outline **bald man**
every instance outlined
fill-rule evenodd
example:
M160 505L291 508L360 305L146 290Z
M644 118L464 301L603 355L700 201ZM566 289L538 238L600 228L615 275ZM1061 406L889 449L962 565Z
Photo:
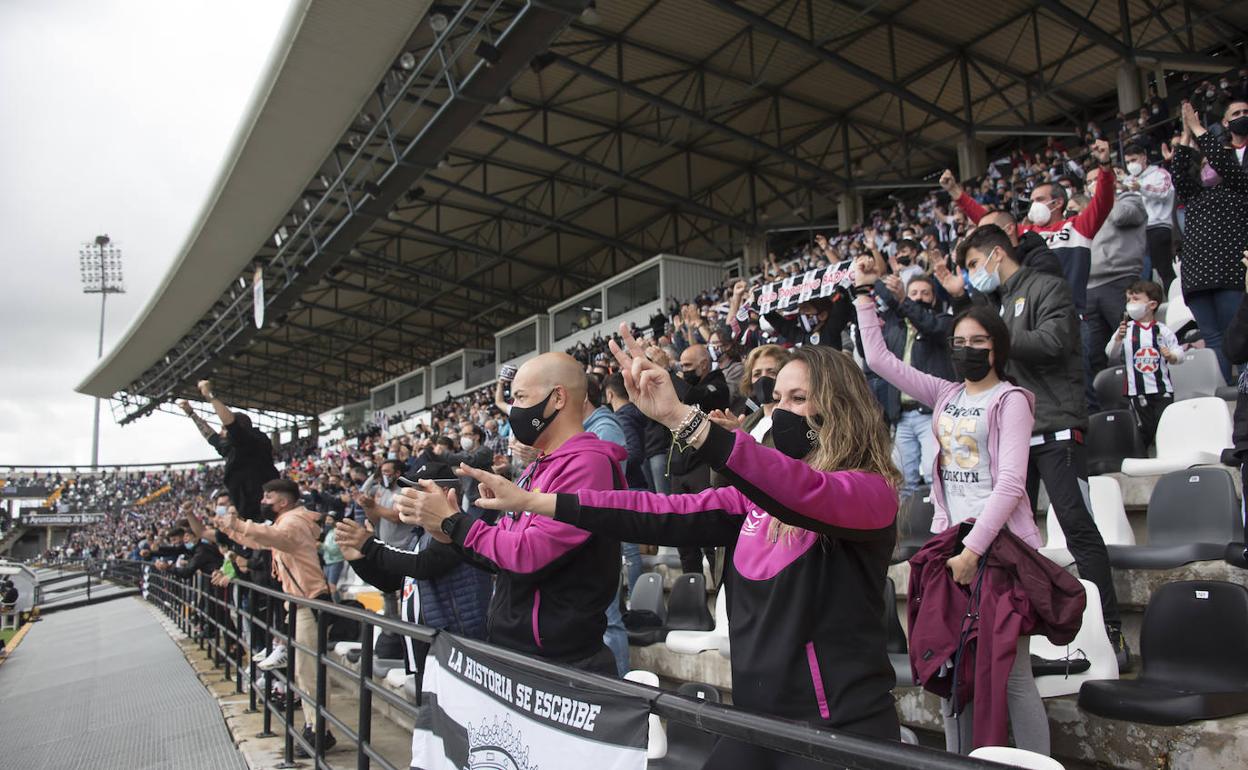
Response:
M620 543L549 518L521 511L505 513L493 525L457 510L443 498L408 488L394 500L399 512L421 517L434 537L454 544L464 558L480 568L498 574L489 610L488 640L505 647L595 673L618 676L615 659L603 642L608 604L617 598L620 567ZM520 367L513 382L510 422L517 440L540 451L537 459L524 470L518 482L524 488L552 492L624 488L621 464L627 457L626 449L585 432L582 421L587 379L581 364L564 353L552 352L535 357Z

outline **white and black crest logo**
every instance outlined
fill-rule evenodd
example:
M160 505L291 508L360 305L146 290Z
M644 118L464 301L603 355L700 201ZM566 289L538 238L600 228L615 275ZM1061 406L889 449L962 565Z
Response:
M528 746L524 744L522 735L506 718L500 719L496 716L492 722L483 722L476 726L468 724L468 736L469 754L467 762L463 770L539 770L536 764L530 764Z

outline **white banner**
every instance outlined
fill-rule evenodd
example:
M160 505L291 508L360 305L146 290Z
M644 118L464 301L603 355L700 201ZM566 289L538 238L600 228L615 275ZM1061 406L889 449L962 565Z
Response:
M416 770L464 770L468 768L506 768L514 770L645 770L649 707L643 699L570 687L565 683L515 668L445 633L437 637L426 661L420 711L413 734L411 769Z
M852 284L851 261L844 261L835 265L813 269L798 276L792 276L765 284L759 289L758 306L760 314L765 314L774 310L779 311L787 310L813 298L830 296L838 287L849 288Z

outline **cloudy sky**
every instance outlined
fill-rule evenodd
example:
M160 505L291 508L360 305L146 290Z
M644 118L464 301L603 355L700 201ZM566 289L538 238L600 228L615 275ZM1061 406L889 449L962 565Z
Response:
M126 294L109 296L105 340L106 351L122 336L165 276L221 168L222 156L273 44L290 0L3 0L0 4L0 120L0 223L4 234L3 281L0 304L0 464L86 464L90 462L93 400L72 390L95 365L100 297L80 293L78 246L105 232L124 250ZM117 427L106 402L101 410L101 463L164 462L213 456L187 420L161 413L124 428Z

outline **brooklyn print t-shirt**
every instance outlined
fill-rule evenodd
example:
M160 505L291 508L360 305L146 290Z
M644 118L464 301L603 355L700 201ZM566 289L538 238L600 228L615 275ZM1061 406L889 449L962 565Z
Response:
M937 435L941 450L940 474L946 504L952 525L979 516L992 492L988 415L988 408L1004 383L999 383L992 388L974 396L964 390L946 405L937 422Z

